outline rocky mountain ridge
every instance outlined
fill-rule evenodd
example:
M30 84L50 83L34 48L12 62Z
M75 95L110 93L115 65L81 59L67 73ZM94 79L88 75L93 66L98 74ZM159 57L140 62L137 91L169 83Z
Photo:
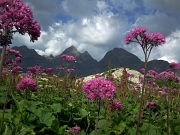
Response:
M108 51L102 59L98 62L97 60L93 59L91 55L86 51L82 53L81 53L73 46L70 47L66 49L59 55L55 57L53 55L47 56L42 56L37 53L34 49L30 49L23 45L24 46L16 47L12 47L12 49L19 50L22 55L22 61L19 65L23 67L23 72L26 72L27 68L28 67L32 67L37 65L41 65L43 68L47 68L51 67L55 69L58 67L65 67L65 62L59 57L63 54L71 55L75 57L77 61L78 62L73 62L69 64L69 67L75 66L75 71L73 74L78 76L80 77L87 76L92 74L101 73L108 70L108 64L110 60L111 62L111 68L118 68L125 67L134 70L139 71L139 69L144 67L144 62L140 60L137 56L121 48L115 48L112 50ZM167 61L159 60L153 60L148 62L148 70L152 69L158 72L161 72L169 68L169 64Z

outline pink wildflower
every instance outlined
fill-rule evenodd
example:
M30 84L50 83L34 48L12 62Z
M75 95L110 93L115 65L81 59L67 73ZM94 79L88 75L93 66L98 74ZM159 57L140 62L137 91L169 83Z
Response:
M149 102L146 104L146 108L152 109L158 104L155 102Z
M22 67L18 66L14 66L13 68L12 66L12 71L15 75L18 71L22 71Z
M65 54L61 55L60 59L61 58L66 61L72 61L76 62L76 60L74 56L71 56Z
M41 73L43 70L41 66L36 66L32 67L29 67L27 68L29 72L34 74Z
M145 46L149 45L154 46L160 45L165 43L165 38L162 34L157 32L149 34L150 33L146 33L147 29L148 28L141 27L137 27L139 28L132 29L128 35L126 36L125 40L125 44L128 44L132 42L137 42L133 40L138 40L140 44L142 47Z
M167 70L169 71L165 71L158 74L154 77L156 80L174 80L176 82L180 82L180 78L175 75L173 71Z
M38 89L38 85L37 85L35 80L31 78L24 78L17 84L16 88L19 90L30 90L34 92L37 92L39 88Z
M147 30L148 29L143 27L139 27L131 30L129 35L127 35L125 39L125 43L128 44L135 38L139 35L144 35L144 34Z
M121 103L117 101L113 101L110 105L110 108L113 110L122 110L123 107Z
M80 127L79 127L75 126L77 127L72 127L72 129L67 131L68 134L71 134L78 135L80 131Z
M175 71L180 69L180 63L173 62L172 61L169 65L170 68L175 70Z
M21 62L22 61L21 57L16 57L15 60L17 62Z
M73 72L74 71L73 67L72 69L67 69L66 72L69 73Z
M142 67L139 71L142 73L146 72L145 71L144 67L143 69Z
M55 70L52 68L47 68L42 71L49 75Z
M87 98L93 101L96 100L100 100L107 99L112 100L114 96L115 91L116 89L112 82L104 79L102 78L97 78L93 79L89 81L85 82L85 84L83 86L83 92L86 94Z
M23 35L27 32L30 36L32 42L34 42L35 39L36 41L39 36L40 38L40 28L39 24L35 21L33 21L33 15L32 11L29 6L23 3L23 0L1 0L0 2L1 8L1 12L0 19L1 17L0 30L1 34L5 28L6 30L7 28L7 35L5 36L0 36L0 46L7 45L13 43L10 41L14 38L12 37L14 32L18 32L18 33ZM7 40L4 40L5 39Z

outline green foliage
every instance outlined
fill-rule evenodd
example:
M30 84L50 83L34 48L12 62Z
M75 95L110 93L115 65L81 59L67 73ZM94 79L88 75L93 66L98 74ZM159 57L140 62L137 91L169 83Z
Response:
M40 89L37 93L30 93L27 100L25 97L26 92L17 90L15 86L3 83L0 86L1 93L0 94L0 134L5 135L51 135L49 134L58 135L67 135L67 131L76 126L81 128L79 135L94 135L95 131L97 135L135 135L137 124L137 118L139 111L140 104L139 103L140 92L136 95L133 94L138 91L132 88L133 87L133 83L129 83L127 87L132 87L127 93L123 93L122 88L118 94L118 85L114 100L121 101L123 108L121 111L110 110L108 102L111 101L102 101L100 105L101 109L99 110L98 102L94 101L94 102L87 100L85 95L82 92L82 84L67 78L66 79L49 76L41 78L38 82ZM156 101L158 105L151 110L144 107L144 109L139 128L139 135L163 135L167 134L167 129L169 128L170 134L180 134L180 110L179 95L174 92L178 93L180 85L177 83L170 80L163 80L156 82L156 87L160 88L165 86L174 90L169 94L171 97L167 101L167 97L161 97L160 94L152 93L147 96L146 102ZM98 113L99 117L97 125L97 129L95 128ZM167 110L169 110L169 116L168 118ZM169 121L169 126L167 124L167 118ZM119 83L115 81L112 83L116 84ZM173 109L177 107L177 111ZM151 88L147 87L145 88L149 89Z

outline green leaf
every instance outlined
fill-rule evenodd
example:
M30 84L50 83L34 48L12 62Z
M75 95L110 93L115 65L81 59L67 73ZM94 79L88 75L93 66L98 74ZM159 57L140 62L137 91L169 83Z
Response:
M113 128L113 129L123 132L126 127L126 122L122 122L122 121L118 124L120 125L115 125Z
M151 124L149 128L150 128L149 133L153 135L157 135L155 134L160 135L161 134L161 130L157 127Z
M127 127L129 135L134 135L136 131L136 128L132 127L128 127L128 129Z
M174 119L172 123L173 126L180 126L180 120L178 119Z
M70 107L73 107L73 104L72 103L68 103L69 108Z
M58 133L61 135L66 134L66 128L69 126L66 125L64 125L60 127Z
M26 126L27 127L22 127L22 128L18 134L19 135L33 135L37 134L33 131L34 130L30 128Z
M1 87L0 85L0 90L7 90L8 88L8 86L6 85L2 85Z
M35 111L36 113L36 102L30 101L26 101L24 105L24 109L25 108L29 111L34 113Z
M102 130L105 130L106 126L106 120L103 119L98 121L98 126L97 127Z
M58 113L60 113L62 110L62 105L59 103L55 103L51 105L50 104L50 108L52 108L53 112Z
M79 135L86 135L86 133L83 129L82 131L80 131Z
M37 113L38 118L39 116L40 122L41 122L47 126L51 126L51 125L53 121L54 119L55 121L55 118L50 111L51 110L49 110L45 108L43 110L42 108L38 110Z
M87 116L89 114L85 109L81 109L79 110L83 118Z
M8 121L7 122L11 121L12 117L13 117L12 114L12 110L10 109L6 109L4 113L4 121ZM0 121L2 119L3 111L4 110L0 110Z
M4 97L0 97L0 103L3 104L6 102L6 98Z
M12 133L12 132L11 128L7 125L4 126L3 124L3 129L1 133L0 134L3 135L11 135ZM3 133L3 131L4 131L4 132Z
M30 124L34 121L36 120L37 116L35 114L26 112L27 113L24 113L22 117L25 123L26 124Z
M149 123L143 123L143 125L138 129L143 132L150 130L149 129Z
M19 104L20 104L13 95L12 93L11 95L19 111L20 109L21 108Z
M59 97L55 97L54 100L55 103L59 103L63 101L63 98Z
M96 135L105 135L105 134L102 130L98 129L97 128ZM88 135L94 135L95 134L95 130L94 130Z
M60 122L56 119L54 120L53 121L51 127L53 130L58 132L60 126Z

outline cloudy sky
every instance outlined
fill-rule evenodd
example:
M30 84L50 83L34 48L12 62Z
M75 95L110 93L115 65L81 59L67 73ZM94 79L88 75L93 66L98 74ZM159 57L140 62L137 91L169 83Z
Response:
M22 36L15 33L12 47L13 46L18 46L25 45L29 48L34 49L41 55L52 55L56 56L58 55L67 48L73 45L81 52L88 51L93 58L99 61L103 58L107 51L111 50L116 47L118 48L122 48L136 55L143 61L144 59L143 51L138 44L134 44L124 45L124 39L130 29L140 26L147 27L149 33L154 32L161 32L166 38L166 44L158 47L154 48L149 59L162 59L171 62L173 61L180 62L180 0L24 0L25 3L29 4L34 14L34 19L41 24L41 36L38 41L30 42L28 35Z

